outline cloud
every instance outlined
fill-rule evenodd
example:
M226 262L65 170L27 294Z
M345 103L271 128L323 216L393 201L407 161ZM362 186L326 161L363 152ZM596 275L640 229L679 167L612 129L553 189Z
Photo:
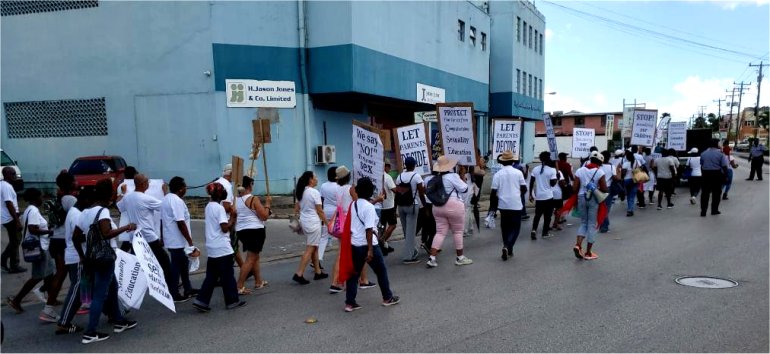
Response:
M594 101L598 107L603 107L607 105L607 99L605 95L601 93L599 93L593 96Z
M586 101L570 96L557 93L553 95L546 94L544 98L544 110L547 112L561 111L566 112L574 110L582 112L596 112L596 106L586 105ZM546 86L545 92L554 92L553 88Z
M770 4L770 0L730 0L728 1L724 0L686 0L692 2L700 2L711 3L715 5L720 6L722 9L731 11L735 9L740 6L749 6L753 5L758 6L764 6Z
M673 120L682 120L690 117L694 114L699 114L702 106L706 106L703 110L705 115L711 112L717 114L719 109L714 101L725 96L725 89L732 86L733 80L728 78L722 79L713 78L709 79L703 79L697 76L690 76L673 86L673 90L675 94L671 97L659 98L660 106L648 104L648 107L657 107L660 113L666 112L671 113Z
M545 38L546 42L550 42L554 36L554 33L552 29L546 28L545 33Z

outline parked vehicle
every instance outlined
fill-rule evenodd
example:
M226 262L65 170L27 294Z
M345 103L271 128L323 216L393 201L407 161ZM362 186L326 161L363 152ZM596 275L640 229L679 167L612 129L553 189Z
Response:
M20 191L24 189L24 183L20 169L19 169L17 161L13 160L7 153L0 149L0 168L11 167L15 170L17 179L13 184L13 186L16 191ZM0 180L4 179L0 173Z
M111 179L113 186L113 200L117 195L117 186L124 181L124 172L127 165L124 159L119 156L87 156L75 158L68 171L74 176L80 188L93 188L99 180L107 178Z
M748 152L750 149L750 142L746 140L737 144L737 145L735 148L736 151L741 152Z

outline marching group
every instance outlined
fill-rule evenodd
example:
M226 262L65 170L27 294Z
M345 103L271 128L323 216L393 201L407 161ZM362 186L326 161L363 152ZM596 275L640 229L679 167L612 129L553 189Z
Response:
M10 167L2 170L4 180L0 183L2 222L11 240L2 254L2 269L10 273L21 273L19 249L24 249L24 259L32 265L31 276L15 296L6 298L7 305L19 313L24 312L20 301L32 291L46 303L38 318L57 323L56 334L76 333L85 330L72 323L76 313L88 313L88 324L82 337L83 344L106 340L109 334L96 332L102 312L107 316L115 334L135 327L137 323L124 317L128 311L119 300L115 272L115 248L132 254L132 238L139 229L161 267L174 302L193 300L192 306L203 313L211 310L209 304L215 287L221 285L227 310L245 305L239 297L253 292L244 283L253 276L257 291L269 285L261 276L259 259L266 237L265 223L272 215L271 198L252 196L254 180L245 176L241 186L233 190L231 165L226 165L222 177L205 186L210 199L205 208L205 245L207 260L205 278L199 289L193 287L189 278L190 265L201 255L191 238L190 213L183 199L188 189L183 177L172 177L159 199L147 193L151 181L131 167L125 169L125 182L118 187L116 204L121 218L116 226L108 211L114 200L112 180L100 180L93 189L79 189L73 176L64 170L57 178L57 198L45 206L41 190L28 187L22 195L28 206L20 215L17 197L12 185L16 174ZM301 285L310 283L303 274L310 264L314 281L329 278L322 264L327 246L336 239L340 247L332 272L329 293L346 292L344 311L350 312L363 308L356 302L357 290L380 287L383 307L398 304L401 299L391 291L384 257L395 251L387 242L400 221L405 240L401 254L403 264L420 263L420 247L426 252L425 266L435 268L446 237L451 231L456 253L454 265L465 266L474 263L465 253L463 239L474 234L473 219L478 227L479 194L486 172L480 157L478 166L458 166L456 160L440 155L428 176L415 170L417 163L411 156L403 161L404 170L397 174L386 162L381 191L375 194L375 181L363 177L353 182L350 170L346 166L330 167L323 185L312 171L305 171L297 181L294 231L306 236L306 247L292 280ZM509 150L496 157L500 168L492 176L488 224L499 217L502 241L501 260L511 259L523 220L527 220L526 199L535 204L531 239L553 237L552 230L560 231L569 211L580 220L573 252L578 259L594 260L599 257L593 248L597 234L610 231L609 212L616 198L627 203L626 216L634 216L635 207L645 208L647 199L653 205L654 190L658 190L657 209L673 208L672 197L677 180L682 175L689 180L691 204L701 197L701 216L706 216L710 202L712 216L719 214L720 200L728 198L735 162L728 148L720 149L718 140L713 140L706 151L690 150L682 172L675 151L661 149L656 159L649 148L598 152L595 146L576 171L562 152L555 162L548 151L539 155L540 164L530 170ZM56 299L67 275L71 283L63 304ZM754 145L750 158L761 157L765 146ZM762 178L761 165L752 161L752 174ZM367 263L376 275L378 285L367 279ZM233 262L238 264L240 273L234 275ZM239 245L247 254L243 260Z

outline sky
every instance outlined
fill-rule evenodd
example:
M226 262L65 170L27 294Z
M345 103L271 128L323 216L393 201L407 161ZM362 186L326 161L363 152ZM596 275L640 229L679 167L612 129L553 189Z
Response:
M557 92L552 95L545 95L545 111L620 112L624 102L645 103L647 108L658 109L659 113L670 112L674 121L688 120L692 115L699 115L702 105L704 113L719 113L718 99L725 99L734 82L751 82L744 91L742 107L756 104L758 68L747 65L770 62L770 0L720 1L593 1L535 0L535 5L546 18L545 92ZM770 105L770 67L765 67L759 106ZM721 114L729 113L729 105L722 101ZM576 13L563 7L583 12Z

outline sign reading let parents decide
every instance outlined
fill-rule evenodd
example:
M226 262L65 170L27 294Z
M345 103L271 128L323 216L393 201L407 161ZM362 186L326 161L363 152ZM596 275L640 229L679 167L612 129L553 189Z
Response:
M511 120L495 119L493 122L494 131L493 142L493 161L497 161L498 156L507 150L512 151L515 160L520 159L520 154L521 124L521 120Z
M397 140L396 148L399 170L404 169L403 162L408 157L413 157L416 161L416 171L422 175L431 174L431 156L428 147L428 140L426 132L426 124L421 123L393 129Z
M572 155L570 155L574 158L585 158L590 156L590 148L594 146L595 134L595 130L586 128L573 128Z
M382 190L382 185L384 170L384 147L380 137L380 130L360 122L353 121L353 133L352 137L353 145L353 164L352 168L353 174L353 184L361 177L368 177L375 184L375 191L374 195L378 195Z
M243 108L256 107L291 108L296 107L296 94L295 83L292 81L278 81L235 79L226 79L226 86L227 107L239 107Z
M657 110L645 110L635 109L633 115L633 123L632 134L630 144L650 147L654 145L655 134L656 132Z
M668 128L668 137L667 144L666 148L672 148L677 151L682 151L686 150L686 144L687 122L670 122Z
M437 104L437 111L444 155L457 161L461 165L471 166L476 164L476 156L475 133L473 115L473 103L448 103L446 104Z

